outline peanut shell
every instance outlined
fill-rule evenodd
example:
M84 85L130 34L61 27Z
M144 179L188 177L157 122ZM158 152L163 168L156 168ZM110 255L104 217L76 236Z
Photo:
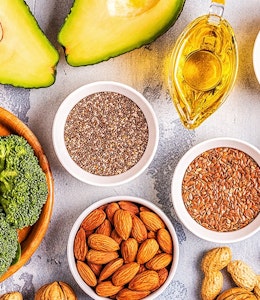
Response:
M250 266L249 266L244 262L240 260L236 260L231 262L227 265L227 270L230 274L233 280L236 284L239 287L244 288L250 291L252 291L257 283L257 276L254 272Z
M219 271L213 271L215 272L206 273L204 278L203 278L201 290L201 296L202 300L213 300L218 296L221 291L223 287L223 276L221 272Z
M219 248L214 248L210 250L203 256L201 264L201 268L204 273L213 272L219 271L226 267L230 261L231 261L232 257L231 249L228 247L217 247Z

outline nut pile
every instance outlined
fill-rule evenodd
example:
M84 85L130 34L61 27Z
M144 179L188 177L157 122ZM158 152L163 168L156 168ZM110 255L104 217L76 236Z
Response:
M83 221L75 237L74 244L74 254L78 271L83 280L101 297L112 297L115 299L142 299L163 285L167 278L173 257L173 244L171 236L164 222L156 213L145 207L129 201L119 201L107 204L92 211Z
M260 300L260 276L256 275L250 266L249 266L244 262L240 260L232 260L232 253L230 247L219 247L209 250L203 257L201 264L201 268L204 274L201 289L201 294L202 300L236 300L241 299L256 300ZM222 292L223 286L223 275L221 271L225 268L230 275L236 285L236 286Z

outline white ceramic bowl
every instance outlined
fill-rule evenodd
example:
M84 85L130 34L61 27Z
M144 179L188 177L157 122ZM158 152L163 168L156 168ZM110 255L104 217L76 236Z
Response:
M259 32L256 39L254 44L253 55L253 62L254 70L258 81L260 84L260 32Z
M189 229L192 233L201 238L208 241L220 243L231 243L243 240L255 234L260 228L260 214L250 223L245 227L235 231L224 232L220 232L207 229L195 221L188 212L184 204L182 196L182 183L187 168L195 158L204 152L210 149L220 147L227 147L236 149L242 151L250 156L260 167L260 152L257 148L246 142L237 139L229 138L214 138L216 139L211 139L198 144L191 148L181 159L175 169L172 181L172 185L171 189L173 205L177 215L187 229Z
M144 171L151 162L156 152L159 138L159 129L157 119L151 105L142 94L138 92L134 89L126 85L120 83L108 81L100 81L82 86L70 94L61 104L56 114L53 125L53 140L54 148L58 158L65 169L74 177L86 183L98 186L112 186L122 184L134 179ZM112 176L101 176L89 173L78 166L71 158L67 150L64 139L64 130L67 117L74 106L86 96L99 92L105 92L103 91L115 92L123 95L127 97L137 104L137 105L142 111L147 121L149 134L148 143L145 152L139 161L132 168L121 174Z
M113 196L115 197L110 197L97 201L82 212L75 222L71 230L68 241L67 248L67 254L69 266L71 272L74 278L82 290L92 298L96 300L100 300L111 299L98 296L93 289L86 284L82 279L77 270L75 260L73 249L74 242L75 236L84 218L97 208L103 205L113 202L122 201L130 201L134 203L139 204L148 208L157 214L164 222L171 235L173 242L173 259L172 263L167 280L165 282L159 289L152 293L144 299L146 300L150 300L155 298L165 290L172 280L175 274L177 267L179 259L179 248L178 239L174 228L171 222L168 218L165 213L154 204L147 200L141 198L129 196Z

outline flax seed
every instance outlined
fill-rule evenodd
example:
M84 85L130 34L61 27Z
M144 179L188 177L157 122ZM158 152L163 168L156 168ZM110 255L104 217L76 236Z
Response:
M254 160L247 154L239 150L226 147L220 147L206 151L193 160L187 169L182 182L182 194L184 203L187 210L193 219L204 227L210 230L224 232L234 231L243 228L255 219L259 213L260 209L260 168Z

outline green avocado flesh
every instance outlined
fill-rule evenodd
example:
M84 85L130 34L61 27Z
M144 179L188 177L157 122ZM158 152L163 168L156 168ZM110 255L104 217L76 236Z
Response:
M38 24L26 3L22 0L1 0L0 5L0 83L27 88L37 88L50 86L54 83L56 74L55 71L56 65L59 59L59 54L44 34L38 25Z
M79 66L93 64L106 60L147 44L154 40L172 26L178 17L183 7L185 0L87 0L75 0L70 13L66 19L58 35L58 41L65 49L66 58L68 63L73 66Z

